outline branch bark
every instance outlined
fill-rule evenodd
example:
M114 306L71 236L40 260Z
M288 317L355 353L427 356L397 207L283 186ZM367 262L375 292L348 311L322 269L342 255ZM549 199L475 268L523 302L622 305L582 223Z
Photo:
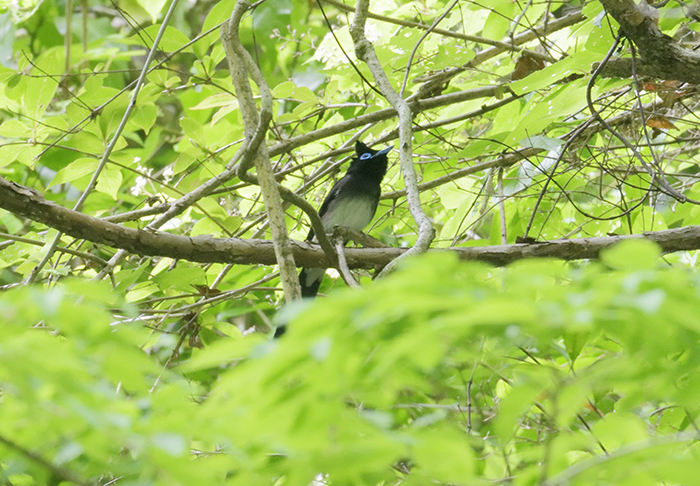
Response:
M251 6L246 0L238 0L229 21L222 25L221 35L237 97L244 121L244 132L247 140L263 138L272 119L272 96L264 78L250 55L241 44L238 33L239 26L242 16ZM286 301L301 299L301 291L296 272L296 267L290 241L287 232L284 212L278 187L272 170L266 145L261 142L253 158L257 174L257 180L260 186L266 211L268 216L276 257L280 272L280 277ZM261 109L259 115L247 75L252 77L261 92ZM243 179L249 167L243 160L238 167L238 176Z
M636 60L633 68L631 59L620 59L612 60L604 69L600 75L607 76L631 77L634 70L639 74L649 75L661 79L672 79L694 84L700 84L700 53L682 47L673 39L659 30L658 25L658 12L644 1L637 4L632 0L600 0L606 10L618 23L623 34L637 46L642 60Z
M365 36L364 32L366 19L369 6L369 0L358 0L356 9L355 18L350 28L350 32L358 59L365 62L373 76L381 93L389 102L399 115L400 163L406 189L408 206L413 218L419 226L418 237L414 246L399 258L389 264L381 271L380 276L388 274L400 260L413 254L426 252L435 236L435 230L431 221L425 213L422 208L415 169L413 164L412 145L413 130L412 129L413 113L408 103L395 91L375 53L373 46Z
M200 263L226 263L271 265L277 262L272 242L265 240L246 240L234 238L214 238L210 236L187 237L163 232L142 230L125 227L76 212L46 200L36 191L0 178L0 208L47 225L73 237L121 249L134 254L182 259ZM475 260L501 266L526 258L554 258L566 260L595 259L599 257L600 252L624 240L647 239L656 243L667 253L700 249L700 226L688 226L675 229L631 235L558 240L528 244L520 244L429 250L455 253L461 260ZM404 253L407 249L393 248L345 248L344 253L349 268L372 268L384 266ZM311 267L331 267L332 263L321 248L316 245L290 240L291 250L297 265Z

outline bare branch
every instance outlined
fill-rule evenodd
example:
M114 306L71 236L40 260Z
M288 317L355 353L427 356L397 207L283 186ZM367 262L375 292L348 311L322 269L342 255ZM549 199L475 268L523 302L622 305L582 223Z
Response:
M519 161L543 152L543 149L535 148L527 148L516 152L504 155L493 160L479 163L462 169L456 170L444 176L436 178L422 184L418 185L419 192L434 188L473 174L496 167L507 167L512 165ZM406 195L406 190L397 190L382 195L381 199L397 199Z
M247 141L259 136L262 140L272 118L272 96L266 82L257 66L240 42L238 31L240 21L244 13L251 7L247 0L238 0L228 23L223 24L221 30L223 44L244 122L244 130ZM255 164L257 175L268 217L285 297L287 301L301 298L301 291L296 273L296 267L286 227L284 211L281 203L281 199L271 166L267 149L264 143L260 143L253 159ZM249 73L258 86L262 99L261 108L259 116L248 79ZM248 168L244 159L239 166L238 174L242 179Z
M409 105L393 88L382 66L377 57L372 44L367 39L364 33L367 11L369 7L369 0L358 0L356 9L355 18L350 29L357 57L366 63L376 82L379 89L399 115L400 160L401 170L406 188L408 206L413 218L419 226L418 238L414 246L400 258L427 251L435 235L435 230L431 221L425 213L421 205L416 173L413 163L412 144L413 133L412 128L413 114ZM379 275L387 275L395 266L398 260L386 266Z
M73 237L111 246L139 255L160 256L203 263L272 264L277 263L273 244L266 240L245 240L234 238L215 238L208 236L189 237L160 232L128 228L76 212L46 200L36 191L0 178L0 208L47 225ZM432 250L454 252L462 260L477 260L500 266L525 258L555 258L567 260L594 259L599 257L600 252L624 240L647 239L658 244L665 253L700 249L700 226L687 226L682 228L631 235L556 240L531 244L519 244ZM349 268L372 268L385 265L409 251L403 248L345 248L345 256ZM317 245L290 240L296 265L311 267L330 267L335 265Z
M392 107L352 118L345 121L291 138L278 143L269 148L270 157L289 152L295 148L357 128L393 118L397 116L397 111ZM424 99L413 103L411 107L415 114L427 110L466 101L483 98L491 98L499 95L509 89L500 85L494 85L456 92Z
M619 23L622 33L636 45L640 53L641 61L636 61L634 67L631 59L617 60L613 63L607 75L630 77L633 72L633 66L639 74L649 75L662 79L672 79L694 84L700 84L700 52L683 48L673 39L659 30L658 25L658 12L644 1L637 4L632 0L600 0L606 11Z
M335 247L337 252L339 262L338 267L340 273L343 279L348 286L354 288L360 288L359 284L355 280L351 273L345 258L344 249L344 244L342 239L337 239L335 243Z

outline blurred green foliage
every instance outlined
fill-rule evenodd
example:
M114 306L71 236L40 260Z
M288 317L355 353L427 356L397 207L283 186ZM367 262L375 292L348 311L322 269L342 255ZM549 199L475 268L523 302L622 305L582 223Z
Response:
M662 266L654 245L631 241L607 252L602 262L573 268L555 261L523 261L504 270L455 260L450 254L431 254L409 261L401 271L365 290L336 292L333 296L288 311L295 315L285 338L271 342L261 335L217 340L174 366L159 364L141 350L151 331L136 323L110 324L109 308L125 304L106 285L88 286L69 279L52 289L22 288L1 294L0 355L0 440L13 443L0 445L2 474L14 484L49 484L51 474L16 448L23 447L92 484L117 480L122 484L310 484L319 474L330 484L488 484L508 478L512 484L610 485L631 484L692 484L699 465L696 422L700 389L700 327L695 310L700 306L697 276L687 270Z
M358 271L364 290L350 292L339 279L326 278L322 290L329 298L285 306L273 267L211 265L131 254L103 280L94 279L116 249L65 236L33 286L19 286L42 258L57 230L0 209L0 483L19 486L71 484L164 485L390 485L461 484L671 486L697 483L700 307L695 253L660 256L655 246L634 241L607 251L599 262L521 261L504 269L457 261L445 250L408 261L398 273L378 282ZM438 248L498 244L526 234L541 240L631 233L700 224L700 210L661 194L623 145L600 127L587 130L555 164L568 137L589 119L585 99L591 69L609 50L617 30L598 2L472 2L372 0L371 12L397 21L370 19L366 30L394 87L401 87L412 54L405 96L416 94L425 78L460 67L459 74L426 96L453 95L494 86L493 94L418 112L412 144L420 183L442 182L420 192L425 211L436 223ZM0 176L40 192L49 200L70 208L87 186L130 101L133 88L168 5L160 0L74 1L68 13L65 0L0 2ZM157 216L158 205L179 198L219 175L241 146L244 129L217 27L232 14L234 0L178 2L130 118L82 211L99 219L154 209L119 224L141 229ZM300 0L265 0L243 18L240 38L260 67L274 97L274 122L265 142L270 147L307 134L308 139L276 154L272 161L280 182L317 206L348 163L347 155L329 154L355 138L396 145L394 117L325 136L318 133L390 106L367 85L372 75L355 57L348 30L352 9ZM599 79L591 91L597 107L650 161L652 155L668 181L692 199L698 199L697 91L650 81L639 90L630 79ZM270 237L259 189L233 178L162 228L177 235L249 238ZM382 199L370 233L395 247L412 245L417 229L403 197ZM515 81L521 54L498 46L572 14L583 7L579 20L518 45L550 61ZM691 42L698 25L673 2L660 3L660 24L666 34ZM635 111L641 101L674 127L649 130ZM287 207L291 237L303 240L309 228L297 207ZM382 192L405 189L394 154ZM275 342L264 335L280 312L290 330ZM531 155L503 168L501 160L527 148ZM445 13L437 32L425 35L425 27Z

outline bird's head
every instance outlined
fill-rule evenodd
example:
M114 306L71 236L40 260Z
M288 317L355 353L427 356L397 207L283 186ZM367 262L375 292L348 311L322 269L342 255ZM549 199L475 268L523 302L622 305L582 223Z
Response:
M352 161L347 173L359 173L372 176L381 179L386 173L388 166L387 154L393 149L393 145L381 150L374 150L366 146L363 142L357 141L355 146L356 150L356 156Z

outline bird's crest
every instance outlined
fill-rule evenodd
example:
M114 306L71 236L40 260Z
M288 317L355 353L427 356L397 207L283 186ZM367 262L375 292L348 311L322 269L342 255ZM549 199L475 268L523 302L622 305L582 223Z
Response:
M374 155L377 151L369 148L362 142L358 140L355 145L356 153L360 158L363 154L367 154Z

